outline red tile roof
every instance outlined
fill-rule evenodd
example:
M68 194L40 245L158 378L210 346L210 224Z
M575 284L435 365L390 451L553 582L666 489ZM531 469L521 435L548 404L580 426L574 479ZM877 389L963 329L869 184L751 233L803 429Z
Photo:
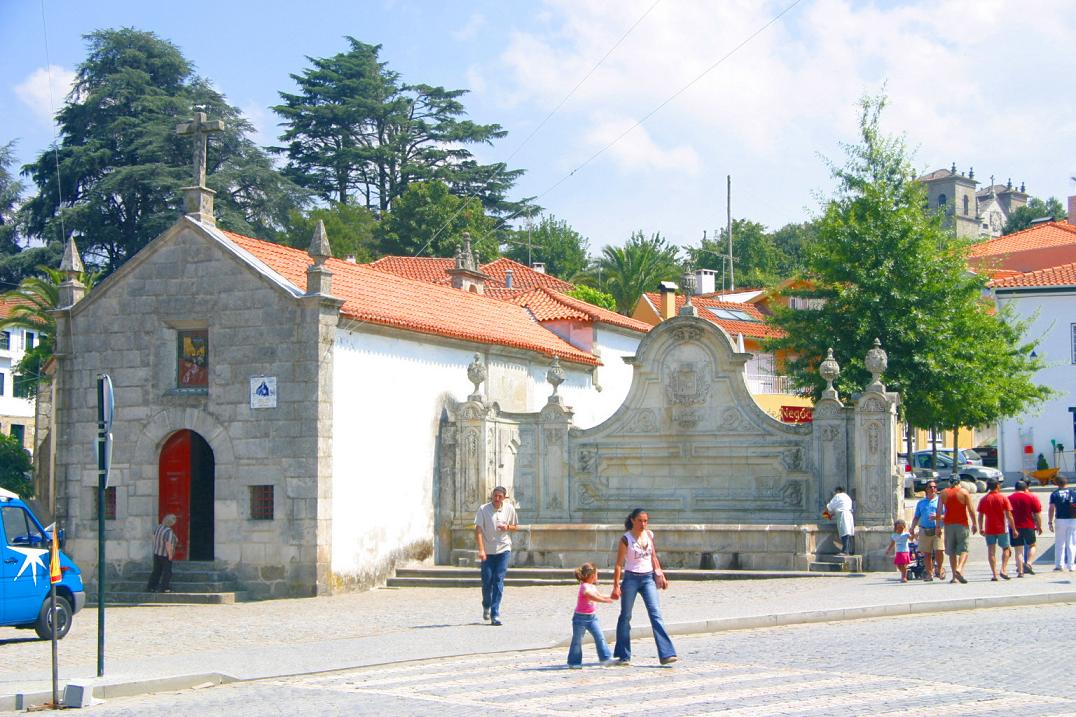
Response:
M29 305L29 302L21 299L6 299L0 296L0 319L5 319L11 316L11 312L14 307L21 304L24 305Z
M600 363L595 357L568 344L533 320L521 307L491 298L400 276L368 266L330 258L325 265L332 274L332 295L344 300L340 314L351 319L433 335L529 350L581 364L596 365ZM314 261L305 251L222 231L227 238L265 264L301 291L306 291L306 270Z
M543 272L538 272L527 266L506 257L502 257L481 267L482 271L491 276L501 287L506 285L506 270L513 270L513 289L526 290L541 286L550 288L560 292L565 292L573 289L575 285Z
M785 335L778 329L765 323L765 317L755 304L727 302L713 299L706 296L694 296L691 303L697 308L699 316L721 327L734 338L738 334L742 334L746 337L763 338L777 338ZM711 308L741 311L756 319L756 321L745 321L721 318L709 310ZM660 312L661 298L659 292L647 292L646 297ZM684 306L685 300L683 295L676 295L675 306L677 313Z
M453 258L443 258L387 256L366 265L377 270L403 277L435 284L448 284L452 279L446 272L454 267ZM562 292L572 290L573 285L555 277L535 270L505 257L478 267L491 278L486 284L486 288L506 288L506 272L510 269L513 273L513 291L524 291L540 286L548 287Z
M1076 245L1076 226L1063 222L1050 222L1034 226L1024 230L975 244L970 247L970 256L975 258L999 256L1018 252L1066 245L1071 244Z
M1041 287L1071 287L1076 286L1076 262L1008 277L997 278L990 282L990 286L994 288Z
M538 321L574 320L600 322L644 333L650 331L652 325L588 303L545 287L539 287L505 299L506 301L528 308Z

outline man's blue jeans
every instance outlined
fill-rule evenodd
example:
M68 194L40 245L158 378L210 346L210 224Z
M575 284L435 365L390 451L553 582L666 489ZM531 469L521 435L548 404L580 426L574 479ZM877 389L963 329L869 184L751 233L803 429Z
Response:
M484 609L489 609L491 618L498 618L500 613L500 607L504 586L504 581L510 559L511 551L507 551L497 554L487 554L486 560L481 563L482 593L482 605Z
M605 640L596 614L574 613L572 621L573 634L567 660L568 665L582 665L582 641L585 633L589 632L593 637L599 660L604 661L609 659L610 655L609 649Z
M631 659L630 635L632 611L637 594L641 595L647 610L660 659L675 656L676 652L664 625L660 610L658 590L653 573L640 573L624 572L620 585L621 595L621 610L617 625L614 657L627 661Z

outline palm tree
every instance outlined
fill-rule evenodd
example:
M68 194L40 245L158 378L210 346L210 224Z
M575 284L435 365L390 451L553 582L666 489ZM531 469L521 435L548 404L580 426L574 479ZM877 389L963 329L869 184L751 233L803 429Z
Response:
M30 393L35 391L37 383L44 379L41 369L54 352L56 328L56 320L51 312L57 308L59 299L59 285L67 279L63 271L40 265L36 268L42 275L25 277L15 289L0 295L0 300L10 305L7 316L0 318L0 330L18 328L35 332L39 338L39 343L26 353L15 367L16 385ZM88 289L95 283L97 275L81 271L78 278Z
M647 238L642 231L635 231L623 247L607 246L602 250L602 254L586 274L579 277L579 282L596 287L614 296L618 313L630 314L642 293L655 289L660 281L679 279L680 270L677 247L668 243L658 232Z

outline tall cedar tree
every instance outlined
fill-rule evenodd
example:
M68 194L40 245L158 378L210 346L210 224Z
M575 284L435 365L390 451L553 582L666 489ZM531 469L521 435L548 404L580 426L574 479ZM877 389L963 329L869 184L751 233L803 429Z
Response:
M468 92L423 84L407 84L379 58L380 45L370 45L346 36L351 49L328 58L306 58L313 66L292 77L299 87L299 93L280 92L283 103L272 108L281 116L285 129L280 138L286 145L275 150L288 156L288 175L324 200L346 205L357 200L380 216L415 182L433 179L444 181L457 196L477 196L489 212L503 215L519 213L525 205L507 201L504 197L523 170L507 170L504 164L479 165L465 145L490 144L508 133L497 124L478 124L462 118L466 113L460 98Z
M39 193L26 204L29 234L60 243L60 212L66 234L77 233L86 260L112 271L175 221L182 207L180 188L192 184L191 138L176 136L176 124L189 120L196 107L205 110L211 119L224 120L225 132L211 136L208 154L208 186L217 192L216 207L221 227L274 240L285 224L288 212L304 201L304 192L275 171L267 155L246 137L254 128L204 80L194 75L192 67L176 46L152 33L127 28L95 31L87 36L89 55L79 67L73 90L57 116L61 135L58 157L62 196L57 191L57 166L51 147L23 169L37 185Z
M889 387L902 393L906 421L917 427L981 426L1017 413L1049 396L1049 389L1034 384L1031 378L1042 362L1029 356L1035 343L1021 340L1025 327L1006 311L993 313L982 297L987 278L967 271L967 245L941 226L941 216L925 212L925 192L910 164L903 141L879 133L879 117L885 105L884 97L861 100L861 144L844 146L849 159L844 167L831 167L839 186L837 196L826 204L807 257L806 282L794 284L784 295L825 299L821 307L809 309L777 309L772 322L786 334L767 343L767 349L784 351L793 357L786 368L796 384L811 390L817 399L824 384L815 369L829 346L842 365L839 388L845 397L870 382L863 358L877 337L890 356L885 381Z

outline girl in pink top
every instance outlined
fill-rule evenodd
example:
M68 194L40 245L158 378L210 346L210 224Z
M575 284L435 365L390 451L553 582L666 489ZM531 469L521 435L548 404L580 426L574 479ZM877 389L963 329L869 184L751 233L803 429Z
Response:
M569 668L578 669L582 667L582 640L585 632L589 632L593 637L601 665L607 665L613 662L596 615L595 602L609 603L614 602L612 598L602 595L596 588L598 573L594 565L586 562L575 571L575 577L580 581L576 607L572 622L573 634L567 660Z

